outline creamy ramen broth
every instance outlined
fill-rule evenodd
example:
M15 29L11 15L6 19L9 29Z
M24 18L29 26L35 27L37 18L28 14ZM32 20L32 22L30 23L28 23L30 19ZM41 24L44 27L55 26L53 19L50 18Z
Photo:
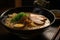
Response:
M20 14L14 13L8 15L8 18L6 18L5 23L6 26L13 29L18 30L32 30L41 28L46 27L49 25L50 25L50 23L49 19L42 15L38 14L31 13L27 12L28 13L24 12L24 13L21 12ZM13 20L12 22L10 21ZM25 13L26 13L26 14L25 15ZM20 18L20 19L19 20L19 18Z

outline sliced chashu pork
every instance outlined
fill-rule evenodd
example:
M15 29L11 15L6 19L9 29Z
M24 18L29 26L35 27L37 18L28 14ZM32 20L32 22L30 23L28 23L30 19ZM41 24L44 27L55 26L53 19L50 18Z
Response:
M34 14L30 14L30 19L37 24L44 24L46 22L44 22L47 18L42 15Z

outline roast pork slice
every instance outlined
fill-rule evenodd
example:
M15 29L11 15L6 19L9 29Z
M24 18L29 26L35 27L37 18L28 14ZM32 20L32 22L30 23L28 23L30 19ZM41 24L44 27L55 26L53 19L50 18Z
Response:
M47 19L42 15L34 14L30 14L30 19L34 22L38 24L44 24L44 20Z

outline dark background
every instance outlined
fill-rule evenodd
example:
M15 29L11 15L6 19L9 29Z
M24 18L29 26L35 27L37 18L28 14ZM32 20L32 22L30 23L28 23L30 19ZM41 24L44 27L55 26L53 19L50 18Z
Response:
M55 9L60 9L60 0L47 0L50 1L50 6L49 4L50 7L48 8Z
M4 8L15 7L15 0L0 0L0 8ZM50 1L49 5L48 6L50 7L47 7L47 4L45 8L52 9L60 9L60 0L47 0L45 1ZM30 7L28 6L32 7L33 5L34 0L22 0L21 4L22 2L22 6L23 6Z
M47 7L47 4L45 8L52 9L60 9L60 0L47 0L45 1L50 1L49 5ZM22 0L22 6L33 6L33 1L35 0Z
M14 7L15 5L14 4L14 0L0 0L0 8L5 8Z

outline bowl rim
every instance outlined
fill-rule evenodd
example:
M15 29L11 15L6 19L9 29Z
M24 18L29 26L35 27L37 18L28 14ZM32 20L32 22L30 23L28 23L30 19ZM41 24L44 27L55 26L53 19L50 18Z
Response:
M47 9L43 8L42 9L47 11L51 13L54 17L54 20L50 23L51 24L47 26L42 28L37 29L27 30L21 30L22 31L33 31L31 30L35 31L33 30L38 30L46 28L51 25L55 22L56 18L53 12ZM2 14L2 16L7 12L10 10L15 9L17 8L10 8L12 9L5 10ZM5 27L6 25L2 23L2 20L1 22ZM12 28L7 27L10 29ZM20 6L19 8L21 8ZM13 28L12 30L14 30ZM20 31L20 30L19 30L19 31Z

